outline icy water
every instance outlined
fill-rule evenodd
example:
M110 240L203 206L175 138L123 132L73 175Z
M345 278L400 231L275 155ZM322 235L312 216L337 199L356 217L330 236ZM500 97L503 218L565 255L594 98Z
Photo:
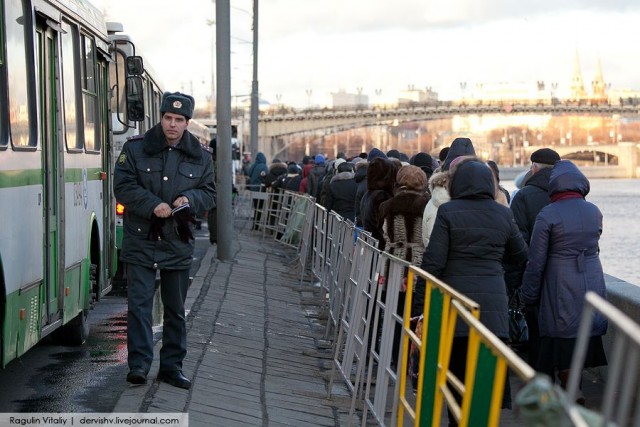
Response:
M640 287L640 264L638 260L640 249L640 179L590 179L591 190L586 199L597 205L603 214L603 232L600 242L601 251L600 256L605 273L616 277L636 285ZM512 181L500 182L510 191L516 189Z

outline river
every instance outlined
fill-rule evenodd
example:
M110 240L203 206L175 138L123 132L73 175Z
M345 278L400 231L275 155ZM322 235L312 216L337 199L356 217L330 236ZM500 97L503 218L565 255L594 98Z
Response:
M640 179L590 179L591 190L586 199L598 206L603 215L603 232L600 241L600 257L605 273L636 285L640 286L640 272L638 268L638 253L640 253L640 204ZM515 188L513 181L505 181L500 183L511 192Z

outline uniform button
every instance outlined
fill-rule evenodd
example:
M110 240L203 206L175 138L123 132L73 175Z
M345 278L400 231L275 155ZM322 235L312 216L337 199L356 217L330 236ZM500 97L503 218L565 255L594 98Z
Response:
M164 176L166 177L163 177L163 180L166 181L168 180L168 177Z
M150 172L150 168L147 168L147 172Z
M158 267L157 263L154 263L153 266L153 268L157 268Z
M190 177L192 177L192 174L189 174Z
M139 228L136 230L139 232L141 232L141 229Z

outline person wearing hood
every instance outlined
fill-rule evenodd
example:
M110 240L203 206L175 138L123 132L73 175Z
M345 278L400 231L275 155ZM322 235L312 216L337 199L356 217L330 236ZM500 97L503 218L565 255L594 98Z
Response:
M287 174L288 165L277 158L274 158L269 166L267 175L265 178L265 187L270 188L277 179Z
M599 256L599 241L603 228L603 216L598 207L584 199L590 190L590 183L574 163L568 160L559 160L551 170L549 180L550 204L541 209L537 216L531 237L529 258L523 278L521 297L524 304L537 309L540 340L535 369L548 375L553 379L558 378L561 386L565 389L587 292L592 291L606 300L605 278ZM591 335L583 367L603 366L607 364L601 337L607 332L607 321L603 316L596 315L592 326ZM584 403L584 398L579 398L579 403Z
M362 220L360 214L360 208L362 199L367 190L367 172L369 164L376 158L380 158L387 159L387 157L380 149L373 147L369 153L360 153L366 156L363 161L356 164L355 171L355 180L358 185L354 203L355 207L355 222L356 226L361 227L363 226Z
M246 188L251 191L265 191L265 186L264 186L266 177L269 171L269 168L267 164L266 156L262 152L258 152L256 155L255 161L247 171L246 175L248 176L249 182Z
M355 209L354 202L357 189L357 185L354 179L353 165L351 162L347 162L340 158L334 163L338 164L336 174L331 177L326 195L325 208L329 211L333 210L343 218L353 221L355 216Z
M442 149L439 156L446 156L440 167L434 173L429 181L429 189L431 196L423 214L422 225L422 235L425 248L428 244L439 206L450 200L448 183L449 183L451 163L457 158L463 156L475 155L475 151L472 143L469 138L456 138L448 149Z
M480 321L500 339L507 340L509 336L509 325L507 299L502 265L503 259L515 265L523 265L527 260L527 247L516 225L509 208L495 202L496 185L492 172L484 162L473 158L461 162L451 169L450 195L452 199L439 207L429 243L423 254L421 268L446 283L454 289L475 301L481 306ZM456 325L449 370L460 379L464 380L469 330L463 321ZM418 279L415 298L418 305L412 307L413 311L422 312L425 293L425 283L423 279ZM507 378L502 406L510 409L510 391ZM453 424L452 414L449 414L449 424Z
M378 240L378 248L384 249L385 243L382 228L382 217L380 211L380 204L393 196L396 175L398 171L397 164L385 158L380 157L374 159L369 165L367 169L367 191L361 200L360 213L362 224L364 230L370 232L374 238Z
M321 154L317 154L314 159L314 165L310 171L307 177L306 192L317 199L319 198L320 192L320 184L324 176L326 171L325 162L325 157Z

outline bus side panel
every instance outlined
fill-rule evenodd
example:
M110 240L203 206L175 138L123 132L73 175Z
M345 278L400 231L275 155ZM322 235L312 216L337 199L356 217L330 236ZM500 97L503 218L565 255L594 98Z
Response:
M65 270L64 284L65 282L64 295L63 325L74 319L83 309L89 308L90 295L89 274L89 260L86 258L79 263L70 268Z
M3 342L4 350L3 367L9 361L24 354L27 350L34 346L40 340L40 331L39 306L41 301L40 296L41 290L39 286L32 288L25 292L17 291L7 295L7 301L3 335L5 338Z

